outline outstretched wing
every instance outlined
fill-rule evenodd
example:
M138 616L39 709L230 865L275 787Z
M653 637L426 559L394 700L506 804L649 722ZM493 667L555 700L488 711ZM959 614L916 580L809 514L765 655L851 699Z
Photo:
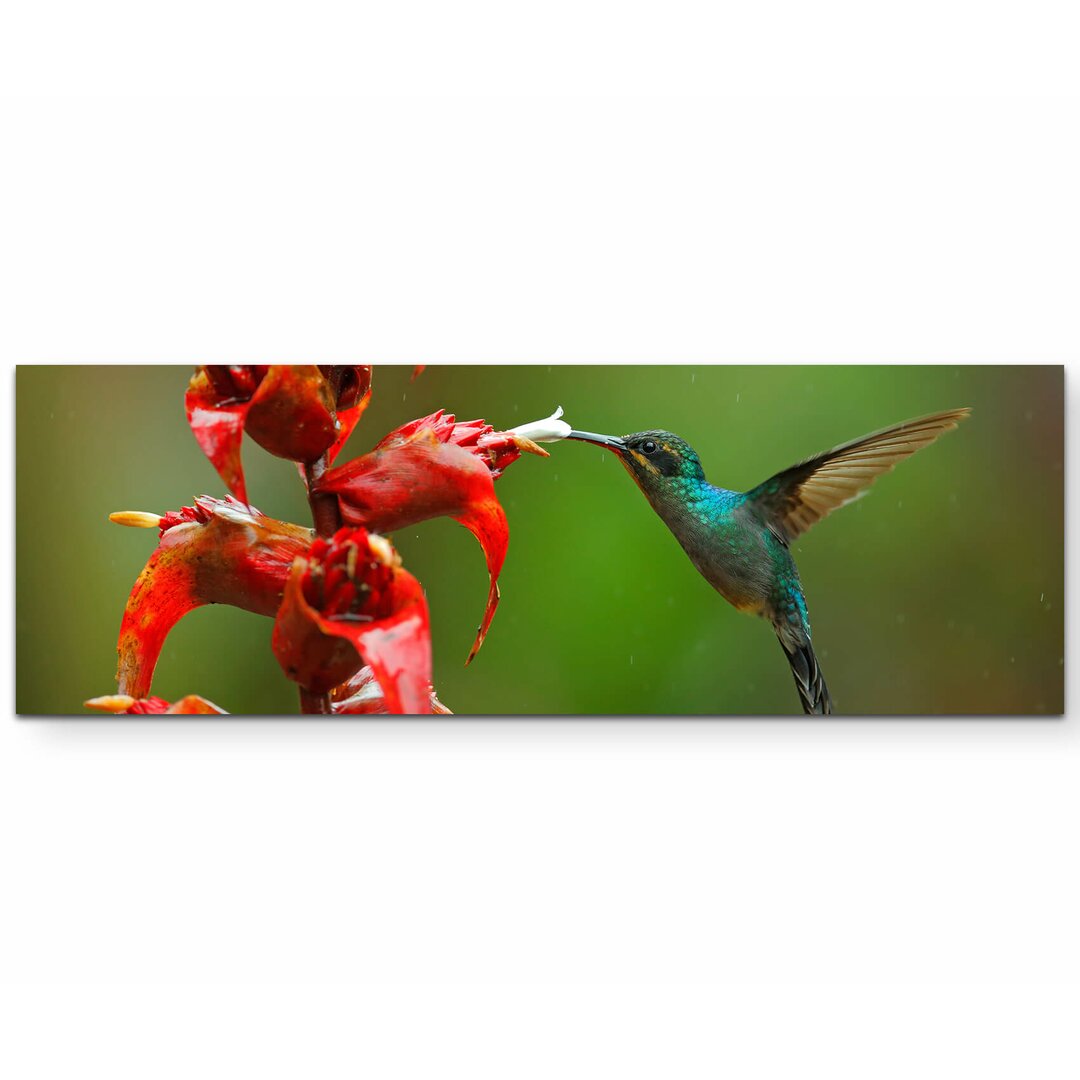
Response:
M794 539L837 508L857 498L882 474L892 470L896 464L955 428L970 412L970 408L961 408L910 420L862 437L810 458L777 474L748 493L748 497L772 524L780 528L788 539Z

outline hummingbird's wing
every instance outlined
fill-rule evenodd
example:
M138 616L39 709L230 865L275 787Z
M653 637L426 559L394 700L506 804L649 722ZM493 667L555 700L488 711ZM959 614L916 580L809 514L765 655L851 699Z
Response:
M862 437L810 458L777 474L747 494L749 501L790 540L800 535L835 509L859 497L882 474L892 470L896 464L955 428L971 412L968 407L909 420Z

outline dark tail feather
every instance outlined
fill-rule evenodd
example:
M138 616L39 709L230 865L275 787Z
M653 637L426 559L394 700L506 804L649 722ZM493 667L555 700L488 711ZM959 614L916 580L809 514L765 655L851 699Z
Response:
M809 642L791 648L781 640L781 645L790 664L804 713L811 715L827 715L832 713L832 702L812 646Z

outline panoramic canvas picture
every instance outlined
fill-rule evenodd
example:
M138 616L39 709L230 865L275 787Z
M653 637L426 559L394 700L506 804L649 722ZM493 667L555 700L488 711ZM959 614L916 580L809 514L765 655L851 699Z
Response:
M1036 366L672 366L470 365L26 366L16 369L16 712L25 715L527 715L744 716L1061 714L1064 702L1064 368Z

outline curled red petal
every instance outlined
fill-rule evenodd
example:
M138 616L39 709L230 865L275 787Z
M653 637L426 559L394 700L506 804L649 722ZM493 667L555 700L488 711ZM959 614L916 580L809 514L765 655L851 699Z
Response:
M407 425L386 437L372 452L326 473L317 484L317 491L337 494L343 521L379 532L390 532L438 516L449 516L470 530L480 542L489 570L490 584L485 612L467 663L475 656L489 628L499 601L498 580L508 547L509 533L506 517L496 497L488 458L450 440L455 428L453 417L438 413ZM470 425L465 437L471 438L474 430Z
M185 408L189 424L198 444L230 491L246 504L247 496L241 458L241 443L250 400L228 402L214 385L205 368L196 372L185 395Z
M271 365L251 399L244 430L269 453L289 460L307 463L314 462L332 446L337 437L337 423L333 391L327 378L317 365Z
M366 530L343 529L330 542L317 540L309 558L297 557L289 576L271 639L274 653L287 676L310 690L324 694L350 679L366 663L382 688L387 709L394 713L426 713L430 711L431 647L427 604L419 582L395 563L386 563L384 554L373 556ZM362 555L351 557L353 581L330 581L333 559L351 547ZM355 610L342 610L338 591L348 585Z
M163 517L161 540L135 583L126 605L118 641L119 661L117 675L119 692L138 699L147 697L162 646L173 626L190 611L207 603L224 603L270 617L277 611L292 562L311 545L312 530L271 519L232 500L219 500L201 497L189 513Z
M348 439L371 400L372 365L359 365L343 366L321 366L321 371L327 378L336 397L338 428L337 438L327 452L327 465L332 464Z
M508 548L509 530L505 514L493 494L489 500L473 500L465 514L454 516L456 520L476 536L484 553L489 574L489 590L484 615L466 662L470 664L482 645L491 624L500 599L498 581Z
M370 401L370 390L355 406L338 412L339 431L336 440L327 452L327 463L332 464L349 438Z
M316 365L278 365L244 366L205 365L195 371L184 400L189 424L198 443L232 493L246 503L247 495L241 456L242 435L245 431L268 452L295 462L311 463L337 443L341 429L336 411L335 391L325 373ZM349 407L356 407L363 397L363 378L355 372L367 370L366 386L370 388L370 369L349 368L340 377Z

